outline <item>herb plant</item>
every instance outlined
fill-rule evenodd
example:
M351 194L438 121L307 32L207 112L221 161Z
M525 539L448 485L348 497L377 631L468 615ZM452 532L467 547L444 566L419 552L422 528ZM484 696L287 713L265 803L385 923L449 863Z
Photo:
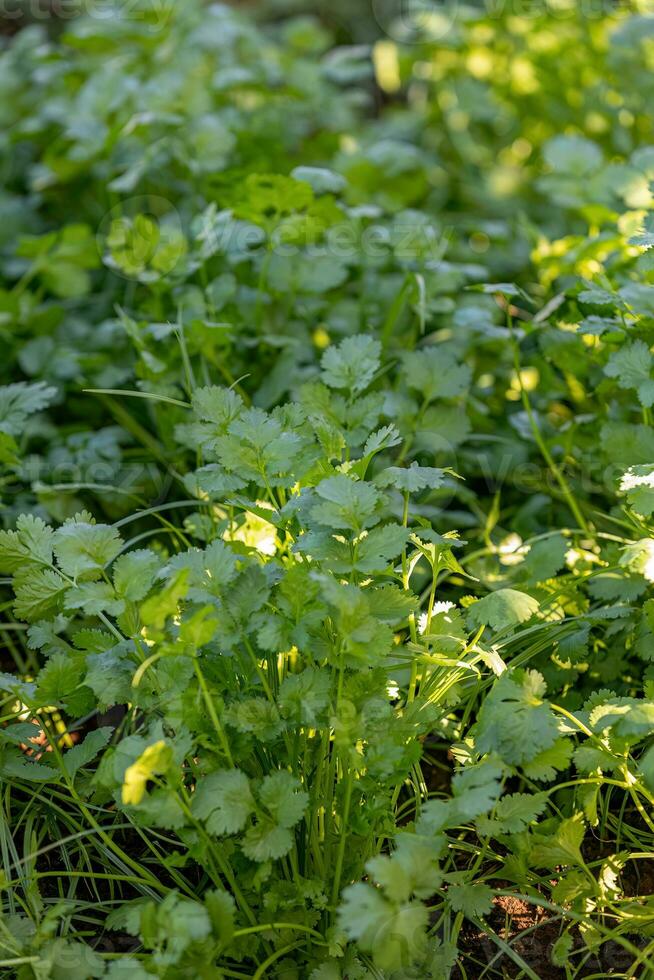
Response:
M424 980L428 978L652 976L654 821L654 303L654 136L650 111L653 16L641 2L583 9L545 2L525 11L444 5L428 16L344 14L340 21L271 1L244 13L194 0L160 5L138 1L19 31L1 50L2 108L0 453L2 648L0 743L0 975L27 980L234 978L293 980Z

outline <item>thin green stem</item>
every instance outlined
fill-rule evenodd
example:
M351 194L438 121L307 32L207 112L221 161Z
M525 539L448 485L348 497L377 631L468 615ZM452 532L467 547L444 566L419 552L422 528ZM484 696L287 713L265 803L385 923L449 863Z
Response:
M514 360L514 368L523 406L526 413L533 436L543 457L560 488L563 495L576 521L586 534L590 531L588 524L563 473L555 461L543 437L532 409L531 403L523 382L518 343L514 335L510 314L507 314L509 323Z

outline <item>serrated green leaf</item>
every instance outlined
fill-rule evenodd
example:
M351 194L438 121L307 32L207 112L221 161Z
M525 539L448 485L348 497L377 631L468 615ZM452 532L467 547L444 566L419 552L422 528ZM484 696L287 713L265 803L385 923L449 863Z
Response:
M643 341L637 340L632 343L625 345L618 351L611 355L604 371L609 377L616 378L620 387L626 389L632 388L637 390L641 404L650 408L654 402L654 381L650 376L652 365L652 356L648 347Z
M505 672L496 682L483 704L479 713L476 742L477 750L483 752L496 752L507 764L516 765L532 762L540 753L554 745L558 736L557 721L548 705L543 699L545 688L542 676L535 671Z
M393 486L401 491L409 493L415 493L427 488L432 489L439 489L443 484L445 479L446 471L438 468L420 466L414 461L408 468L396 467L389 467L381 472L375 479L375 483L382 487Z
M369 386L379 366L381 349L380 341L368 336L361 335L347 338L337 346L328 348L321 358L322 379L330 388L343 389L356 393L362 391Z
M527 621L538 611L539 607L538 601L526 593L514 589L504 588L491 593L473 603L468 609L467 618L473 627L488 625L497 630L513 627Z
M345 888L339 912L339 922L342 930L352 939L357 940L363 950L372 953L375 964L382 970L400 970L416 959L425 948L425 932L428 920L427 908L421 903L416 901L398 904L387 901L379 892L364 884L359 883Z
M339 529L347 529L359 532L377 523L380 518L376 512L380 497L379 493L371 484L354 480L342 474L322 480L315 488L315 493L320 500L311 508L311 516L314 521L330 528Z
M32 622L51 617L61 608L61 603L70 584L54 569L38 567L31 565L18 572L14 579L14 588L16 600L13 608L17 618L28 622Z
M110 727L102 727L88 733L81 744L76 745L67 751L63 757L64 766L69 776L74 777L78 770L91 762L110 740L114 730Z
M279 771L268 775L264 779L259 790L259 799L263 807L280 826L289 828L294 826L302 818L308 803L309 798L306 792L302 790L298 780L287 771Z
M273 861L285 856L291 849L293 845L293 837L289 829L271 820L263 819L247 830L244 836L242 846L244 854L252 860L259 862Z
M491 910L492 906L493 890L483 882L474 882L469 884L451 885L447 892L447 902L454 911L463 912L466 917L475 919L488 914Z
M4 573L13 573L24 567L25 563L33 562L39 564L49 565L52 560L52 546L53 532L51 527L38 517L26 513L17 518L15 531L8 531L0 530L0 571Z
M565 771L570 763L573 751L573 744L569 739L560 738L549 747L540 752L530 761L523 764L523 772L529 779L548 782L554 780L558 772Z
M192 800L192 811L198 819L205 821L209 832L219 836L236 833L242 829L254 808L254 803L247 776L241 770L228 770L216 771L200 779Z
M19 382L10 385L0 386L0 431L10 436L19 436L23 430L27 418L35 413L40 411L49 405L57 394L57 389L41 381L33 383Z
M156 573L159 567L159 559L155 553L147 549L143 549L127 553L117 558L113 566L113 577L114 587L118 596L131 601L138 601L143 600L154 583Z
M498 834L513 834L522 831L542 813L547 803L547 798L545 794L514 793L504 796L496 806L491 818L482 817L478 819L477 824L479 832L487 836L492 836Z
M116 529L108 525L91 523L85 519L85 515L79 515L56 529L53 538L54 552L62 572L73 578L90 574L99 576L103 568L114 559L121 549L122 542Z
M458 363L453 352L446 347L437 346L410 352L404 356L403 363L406 381L410 388L419 392L427 403L439 398L447 399L458 397L464 394L470 384L472 373L468 365Z

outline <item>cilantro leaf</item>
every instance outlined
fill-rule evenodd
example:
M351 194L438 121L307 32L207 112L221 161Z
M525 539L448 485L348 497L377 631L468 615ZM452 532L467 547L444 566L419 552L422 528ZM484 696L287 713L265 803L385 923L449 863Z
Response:
M200 779L192 800L192 809L194 816L205 822L209 832L218 836L234 834L243 829L248 818L254 809L254 801L247 776L239 769L215 771Z
M282 827L291 828L302 818L308 803L309 798L306 792L302 790L296 778L286 771L279 771L267 775L262 782L259 792L259 799L262 805L275 821Z
M19 516L16 522L16 530L0 530L0 571L7 573L16 572L30 562L41 563L47 565L52 562L52 548L53 530L39 517L27 514Z
M467 617L472 626L488 625L497 630L518 625L530 619L540 607L538 601L526 593L508 588L503 588L490 593L472 604L468 610Z
M155 574L159 567L159 559L155 553L147 549L130 552L120 556L113 564L113 581L116 592L119 597L132 601L143 600L154 583Z
M619 562L620 566L625 567L636 573L641 575L650 582L654 581L654 538L643 538L624 547Z
M245 855L254 861L261 862L276 860L286 855L291 849L293 845L293 838L289 829L273 821L264 818L260 820L246 831L243 839L242 848Z
M531 760L523 765L523 771L528 778L543 781L551 781L555 779L557 772L566 770L570 764L574 747L571 740L564 738L559 738L548 748L541 751Z
M361 481L356 481L342 474L322 480L315 488L315 493L322 502L315 503L311 510L311 518L316 522L333 529L347 529L359 532L377 523L380 519L377 509L380 499L379 493L371 484Z
M57 393L57 389L41 381L33 383L20 382L0 387L0 431L10 436L19 436L23 430L28 416L40 411L52 402Z
M285 718L291 719L297 724L304 724L316 727L324 718L324 713L329 703L332 682L329 676L315 668L308 667L299 673L288 674L280 684L279 699L280 711Z
M14 580L15 601L13 609L17 618L29 622L50 618L60 610L63 598L70 584L54 569L34 567L29 565L16 573Z
M518 765L533 761L539 754L553 745L558 737L557 721L544 699L545 685L542 676L535 671L514 671L503 674L495 683L480 710L477 726L476 746L479 752L495 752L509 765Z
M392 486L401 491L409 493L415 493L426 488L438 489L443 485L447 471L438 468L420 466L415 460L408 468L396 467L388 467L375 478L376 485L383 487Z
M55 653L39 673L38 684L34 693L34 698L37 704L44 707L53 705L63 707L74 717L80 717L92 708L93 703L92 692L83 684L83 667L77 659L72 659L63 653Z
M370 385L380 363L381 346L378 340L364 335L345 338L338 346L329 347L322 356L321 364L323 381L331 388L342 389L355 393L362 391Z
M583 865L583 859L581 853L581 847L585 833L585 824L583 816L577 812L573 817L562 820L555 832L548 836L538 835L530 852L530 860L535 867L553 868L559 865Z
M493 890L483 882L473 882L462 884L456 884L449 887L447 893L447 903L456 912L463 912L466 917L475 919L488 914L491 910L492 906Z
M437 399L449 399L461 396L468 389L472 376L471 368L467 365L458 363L453 352L445 346L434 346L404 354L403 365L407 385L412 389L418 391L427 403Z
M339 925L349 938L357 940L363 950L372 953L375 965L384 970L400 970L414 960L425 945L425 932L428 921L428 909L420 902L414 901L398 903L387 900L379 891L359 882L344 889L339 912Z
M88 733L82 743L74 746L66 752L63 758L64 765L69 776L74 777L78 770L91 762L108 742L112 735L114 729L105 726Z
M648 517L654 512L654 464L632 466L622 475L619 487L621 492L626 494L629 505L641 516Z
M643 341L637 340L624 346L618 351L612 354L604 370L609 377L616 378L620 387L626 389L636 389L642 406L651 407L654 403L654 380L650 377L652 365L652 356L648 347Z
M547 798L545 794L514 793L503 797L496 806L491 817L480 817L477 822L477 826L481 834L489 836L518 833L523 830L539 816L545 808L547 803Z
M62 572L73 578L83 575L99 577L103 568L115 558L122 546L122 542L116 529L106 524L97 524L86 519L87 515L79 515L67 521L54 532L53 539L54 552Z

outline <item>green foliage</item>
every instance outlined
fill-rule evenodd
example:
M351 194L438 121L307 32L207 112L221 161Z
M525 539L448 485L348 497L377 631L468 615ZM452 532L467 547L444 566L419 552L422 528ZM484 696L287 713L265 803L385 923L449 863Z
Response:
M651 843L654 796L654 395L652 17L637 4L607 4L593 13L542 3L525 13L480 5L395 20L378 4L374 29L359 10L292 15L276 0L244 13L195 0L159 5L139 1L68 19L48 36L43 24L23 29L0 50L3 186L0 196L0 486L3 595L0 751L3 883L0 905L0 975L22 980L229 976L301 980L441 980L452 973L538 975L522 945L494 927L496 909L515 894L561 922L550 961L573 978L624 954L621 974L639 976L650 958L652 899L638 883ZM470 928L497 945L497 960L481 966ZM342 43L347 23L373 47Z

